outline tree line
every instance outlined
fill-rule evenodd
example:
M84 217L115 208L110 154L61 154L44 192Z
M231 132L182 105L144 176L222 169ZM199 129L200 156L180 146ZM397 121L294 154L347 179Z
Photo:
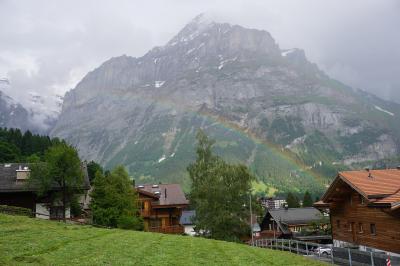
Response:
M34 134L28 130L27 132L22 133L20 129L16 129L0 128L0 163L11 162L34 162L44 160L45 153L48 148L55 144L63 142L56 138L51 138L47 136L36 134Z

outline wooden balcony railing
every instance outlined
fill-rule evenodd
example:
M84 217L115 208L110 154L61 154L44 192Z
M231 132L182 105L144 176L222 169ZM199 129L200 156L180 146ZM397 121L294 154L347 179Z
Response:
M141 210L140 213L142 217L149 217L151 215L151 211L149 210Z
M184 233L184 229L182 226L178 225L172 225L174 226L156 227L150 227L148 231L151 232L163 233L168 234L180 234Z

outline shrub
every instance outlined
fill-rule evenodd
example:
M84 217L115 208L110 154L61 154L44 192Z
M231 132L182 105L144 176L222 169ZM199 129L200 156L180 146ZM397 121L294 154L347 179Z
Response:
M141 217L139 217L128 215L123 215L119 217L117 223L117 227L122 229L137 230L143 230L143 222Z
M27 208L19 207L4 205L0 205L0 213L8 214L13 215L19 215L31 217L33 216L32 210Z

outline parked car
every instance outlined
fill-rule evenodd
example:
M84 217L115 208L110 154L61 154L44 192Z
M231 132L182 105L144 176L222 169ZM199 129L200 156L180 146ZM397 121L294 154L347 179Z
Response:
M330 256L332 253L332 248L328 247L318 247L314 249L313 252L319 255Z

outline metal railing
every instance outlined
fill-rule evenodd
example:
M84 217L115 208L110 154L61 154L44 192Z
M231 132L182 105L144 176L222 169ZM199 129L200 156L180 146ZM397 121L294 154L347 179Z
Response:
M277 250L286 251L309 257L315 259L334 264L339 265L362 266L370 265L375 266L386 266L389 260L392 266L396 265L400 265L400 257L389 255L382 253L362 251L356 249L346 248L332 247L332 245L326 245L287 239L258 239L249 244L260 248L267 248Z

